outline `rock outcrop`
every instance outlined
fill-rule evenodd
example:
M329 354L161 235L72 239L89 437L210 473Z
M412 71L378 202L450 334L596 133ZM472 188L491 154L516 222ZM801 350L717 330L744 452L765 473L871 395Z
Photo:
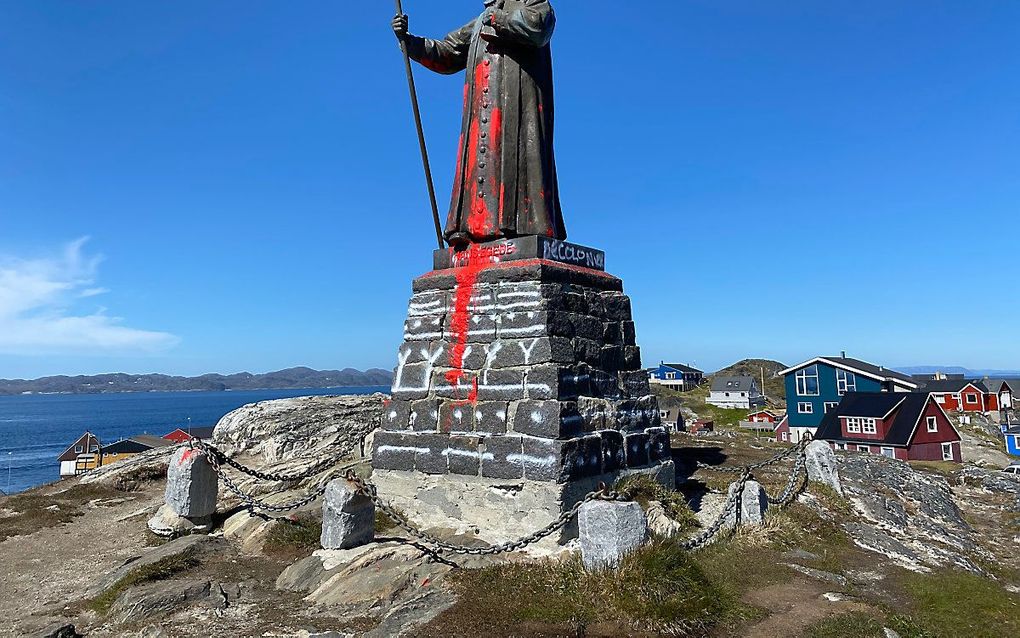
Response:
M982 553L974 539L974 532L964 519L954 499L948 482L942 476L914 471L908 463L871 454L845 453L836 455L843 491L856 511L855 521L844 525L854 542L861 547L887 556L908 569L922 572L934 567L955 566L975 572L981 571L971 558Z

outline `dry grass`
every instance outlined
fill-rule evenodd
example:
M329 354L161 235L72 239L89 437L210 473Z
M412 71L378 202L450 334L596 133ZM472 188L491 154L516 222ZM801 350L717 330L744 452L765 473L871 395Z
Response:
M700 526L699 520L682 493L675 490L670 490L657 481L647 475L635 474L620 480L615 487L616 491L638 502L647 510L650 502L655 501L661 503L666 515L681 525L677 533L684 537Z
M112 488L95 485L75 485L66 490L55 493L33 491L8 497L2 501L3 507L15 513L0 519L0 542L9 537L26 535L69 522L83 513L83 507L93 500L120 496L124 494Z
M303 517L292 520L282 519L275 521L267 534L263 547L263 552L270 557L289 562L311 555L315 551L320 549L322 526L320 519L309 517Z
M200 562L195 555L194 550L177 555L170 556L152 564L143 566L131 571L98 596L87 603L87 607L101 615L106 615L121 594L129 588L146 583L170 579L175 576L198 566Z

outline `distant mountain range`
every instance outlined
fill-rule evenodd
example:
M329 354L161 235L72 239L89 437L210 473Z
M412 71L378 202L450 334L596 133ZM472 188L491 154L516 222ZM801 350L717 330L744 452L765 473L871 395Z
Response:
M961 374L969 378L981 378L985 377L1000 378L1020 378L1020 370L973 369L969 369L961 366L936 366L924 365L922 366L906 366L896 367L892 369L911 375L918 374L932 374L937 372L941 372L947 374Z
M319 371L304 367L297 367L263 374L240 373L228 375L208 374L196 377L186 377L157 374L135 375L116 373L85 376L54 376L31 380L0 380L0 395L41 394L85 394L139 392L220 391L231 390L325 388L352 386L389 386L392 381L392 372L375 368L365 371L352 369Z

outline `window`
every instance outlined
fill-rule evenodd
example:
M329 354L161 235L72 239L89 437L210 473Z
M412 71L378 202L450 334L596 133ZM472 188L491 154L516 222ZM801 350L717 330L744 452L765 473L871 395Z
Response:
M863 419L862 426L863 424L863 434L877 434L877 424L876 419L872 418L867 419Z
M824 407L824 412L827 413L831 410L833 410L837 408L839 403L835 402L825 402Z
M99 450L99 446L94 444L90 447L90 453L97 453Z
M836 450L840 450L844 451L847 450L847 444L845 443L837 443L835 447L836 447Z
M741 397L746 397L746 393L742 392L740 394Z
M973 393L967 393L965 396L967 404L978 404L978 398L977 394Z
M818 368L816 364L808 367L796 372L796 390L798 396L819 396Z
M798 405L798 414L813 414L813 405L809 402L799 402Z
M943 460L948 461L954 461L953 448L953 443L942 443L942 454Z
M850 417L845 419L846 425L846 429L848 433L861 433L861 426L860 419L856 417Z
M870 448L869 446L861 445L857 445L856 448L858 452L870 452Z
M929 416L926 418L927 432L931 433L938 432L938 425L937 418L933 416Z
M852 392L856 391L856 379L854 374L843 370L837 370L836 373L837 389L840 396L844 395L848 392Z
M667 380L671 380L676 379L676 373L671 372L664 375Z
M787 442L789 437L787 432L783 432L782 435L782 441Z
M1020 450L1020 436L1014 436L1013 438L1014 444L1014 448L1018 450Z
M877 434L877 420L873 418L849 417L846 420L846 428L848 433Z
M935 400L940 404L945 404L947 400L946 395L942 394L937 394L939 395L935 395Z
M80 454L84 452L84 447L81 445L76 445L75 448L75 453Z
M881 455L890 458L895 458L895 450L890 447L881 447Z

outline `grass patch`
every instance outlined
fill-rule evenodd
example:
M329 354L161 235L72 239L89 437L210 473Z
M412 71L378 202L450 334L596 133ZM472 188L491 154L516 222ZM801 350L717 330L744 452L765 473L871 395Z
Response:
M304 557L321 548L321 538L322 526L320 520L311 517L292 520L285 519L277 520L272 526L267 534L262 550L269 556L283 560L291 560Z
M680 392L658 385L652 385L652 391L664 406L681 406L690 409L701 419L714 421L716 428L729 429L737 429L740 420L746 417L750 410L721 408L708 404L709 391L707 387L701 387L685 392Z
M684 496L681 492L669 489L649 476L640 474L635 474L620 480L615 487L617 491L638 502L647 510L651 501L659 501L668 517L681 524L677 534L686 535L700 526L700 522Z
M884 624L873 616L862 612L851 612L827 618L809 627L804 634L809 638L884 638Z
M948 479L954 478L961 468L961 464L945 461L909 461L910 466L915 470L927 472L939 475Z
M673 540L656 540L624 558L618 571L587 572L577 557L562 562L548 561L530 564L506 563L483 569L458 573L452 580L461 600L437 619L432 626L450 636L449 628L454 627L463 635L488 635L493 629L518 631L525 626L531 627L529 634L541 635L550 630L555 634L584 635L586 627L601 623L620 623L633 629L681 636L702 635L729 615L737 605L736 601L708 578L699 564Z
M384 534L388 532L399 528L392 519L380 510L376 510L375 519L375 530L376 534ZM403 513L398 510L398 513L402 514Z
M103 616L107 614L120 595L129 588L151 582L165 580L198 566L200 562L196 556L195 550L191 550L175 556L170 556L154 563L140 567L131 571L98 596L87 603L86 607Z
M16 513L0 519L0 542L10 537L31 534L42 529L54 527L66 523L83 514L82 507L90 501L117 496L122 494L109 487L94 485L76 485L58 493L43 493L33 491L8 497L1 503L5 509Z
M992 580L967 572L952 570L947 570L928 574L907 573L902 575L899 582L911 600L909 615L914 630L903 633L905 637L932 636L938 638L965 636L976 638L1020 635L1020 596L1010 593Z

